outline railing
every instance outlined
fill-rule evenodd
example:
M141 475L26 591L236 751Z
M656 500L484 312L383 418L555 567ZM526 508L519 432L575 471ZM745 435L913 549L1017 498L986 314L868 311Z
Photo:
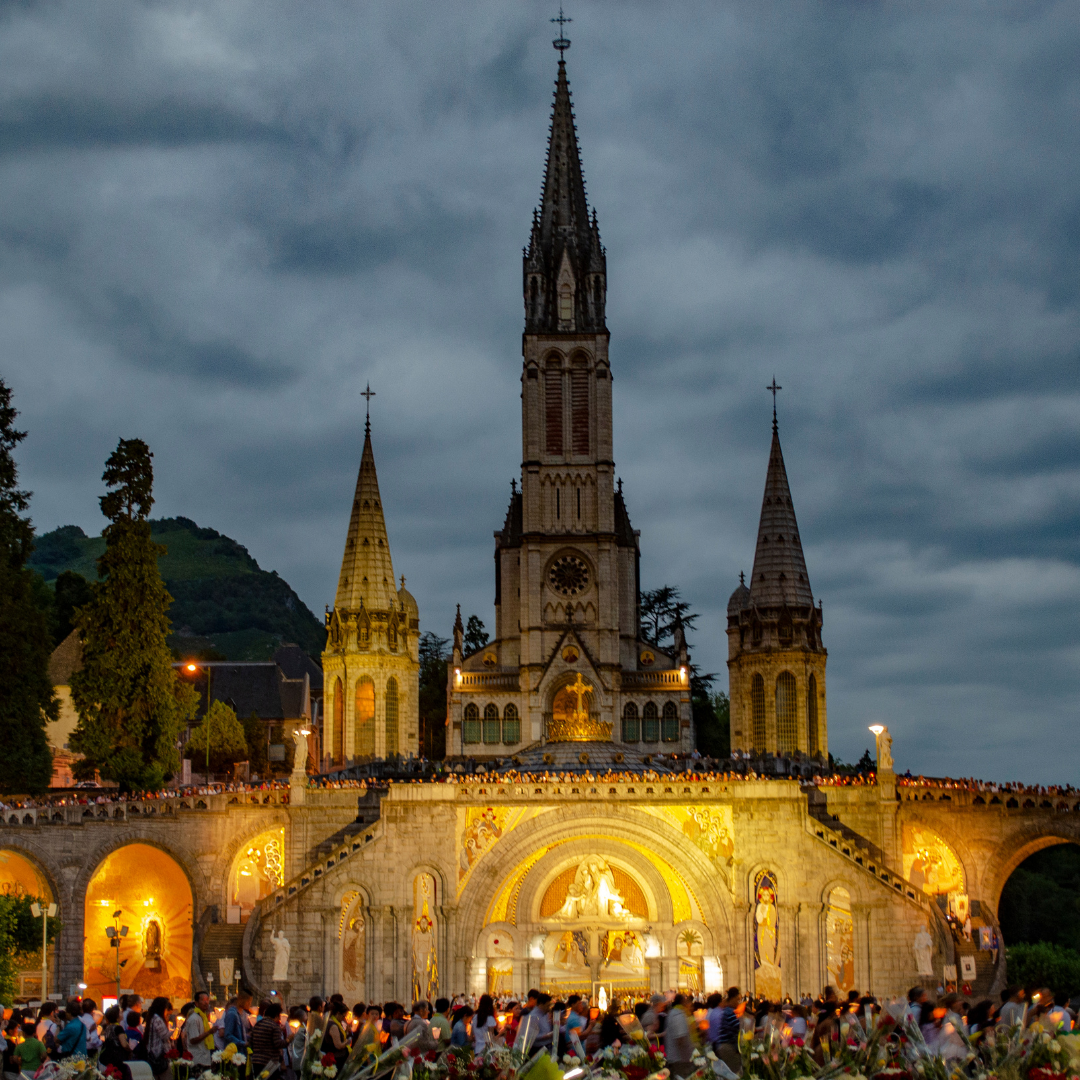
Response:
M653 672L643 671L623 672L621 676L622 689L660 687L689 687L688 682L680 669Z
M519 690L519 676L515 673L508 674L498 673L476 673L462 672L458 677L457 688L461 690L477 691L486 689L491 690Z
M934 784L897 784L897 793L899 802L948 802L956 806L983 807L1011 810L1039 810L1057 812L1080 812L1080 801L1077 793L1065 794L1042 793L1031 791L980 791L976 789Z

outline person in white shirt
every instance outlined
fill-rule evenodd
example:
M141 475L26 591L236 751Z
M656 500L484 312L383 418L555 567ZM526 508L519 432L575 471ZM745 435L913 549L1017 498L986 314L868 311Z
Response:
M102 1042L99 1034L98 1025L102 1016L96 1012L97 1005L93 999L85 998L82 1003L83 1013L80 1019L87 1030L86 1047L88 1054L101 1050Z

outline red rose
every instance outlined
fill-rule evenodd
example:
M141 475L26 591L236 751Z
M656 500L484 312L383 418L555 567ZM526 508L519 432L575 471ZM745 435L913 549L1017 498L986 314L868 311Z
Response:
M801 1038L796 1037L792 1040L792 1044L797 1047L801 1048L805 1046L805 1041Z
M335 1064L335 1058L333 1053L326 1053L322 1055L321 1064L324 1067L328 1067Z
M426 1061L432 1062L436 1061L438 1056L438 1050L430 1050L423 1056Z
M174 1044L168 1050L165 1055L167 1059L174 1060L178 1058L180 1053L178 1049Z
M189 1061L193 1060L193 1055L189 1051L185 1050L181 1056L183 1061Z

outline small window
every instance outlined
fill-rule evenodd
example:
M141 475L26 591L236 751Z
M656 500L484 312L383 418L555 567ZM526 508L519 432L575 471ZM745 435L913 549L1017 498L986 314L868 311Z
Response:
M488 704L485 708L483 724L483 742L488 745L499 743L501 738L499 711L495 704Z
M784 755L791 755L797 748L797 694L796 679L790 671L781 672L777 679L775 698L779 752Z
M640 739L640 723L637 705L630 701L624 707L622 719L622 741L628 743L637 743Z
M677 742L679 737L679 719L677 706L673 701L669 701L664 704L662 717L661 734L663 742Z
M649 701L644 704L642 718L642 740L647 743L655 743L659 741L660 733L660 726L658 710L655 702Z
M761 674L755 674L752 679L751 692L751 704L753 731L753 748L758 752L764 751L766 746L765 701L764 681Z
M560 286L559 297L559 315L560 321L566 322L572 320L573 316L573 299L571 289L569 283L564 283Z
M819 729L816 675L810 674L808 682L807 696L808 718L808 744L810 755L817 756L821 751Z
M478 706L474 703L469 703L464 707L462 729L463 743L468 744L478 744L481 740L481 725Z
M520 720L517 708L514 704L509 704L504 707L502 731L502 740L504 744L514 745L520 742Z
M384 708L385 716L384 718L387 756L399 754L399 693L397 680L391 676L387 681Z

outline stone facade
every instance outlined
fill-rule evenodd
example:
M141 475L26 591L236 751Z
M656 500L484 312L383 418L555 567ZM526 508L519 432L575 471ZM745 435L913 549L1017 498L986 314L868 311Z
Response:
M641 638L639 619L639 534L632 528L620 484L615 484L612 419L612 379L606 322L606 261L596 217L587 204L565 65L560 60L542 197L523 259L522 471L520 493L514 488L503 529L495 534L495 640L471 655L463 655L458 627L448 688L451 728L447 752L489 757L512 754L541 740L599 739L666 752L688 752L693 746L687 657L684 644L667 654Z
M415 599L405 588L405 578L396 583L376 472L368 421L334 608L327 613L328 641L322 656L324 703L322 760L326 768L342 767L376 757L417 754L419 729L419 613Z

